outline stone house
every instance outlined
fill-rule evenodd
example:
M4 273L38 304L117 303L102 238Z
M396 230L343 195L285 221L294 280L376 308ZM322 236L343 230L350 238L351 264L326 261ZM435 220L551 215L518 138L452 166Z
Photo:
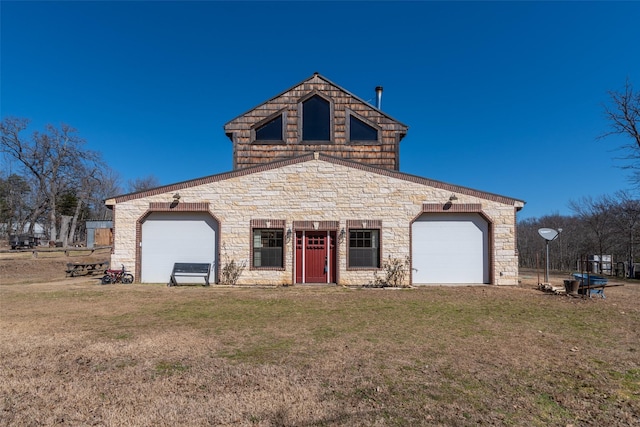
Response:
M137 280L144 283L167 283L175 262L203 262L212 264L212 282L218 282L222 268L231 261L247 265L237 284L282 285L321 283L347 285L363 285L371 282L376 274L383 275L385 260L410 260L406 284L482 284L517 285L516 214L525 204L520 200L399 172L399 145L408 127L317 73L305 80L225 124L223 129L233 144L233 171L110 198L105 203L113 209L114 241L111 265L123 264L134 271Z

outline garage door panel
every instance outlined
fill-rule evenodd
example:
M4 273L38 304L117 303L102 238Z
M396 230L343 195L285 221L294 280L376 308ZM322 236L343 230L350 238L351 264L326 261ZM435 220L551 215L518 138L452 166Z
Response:
M168 283L174 263L181 262L212 263L212 276L215 277L214 270L216 254L218 224L211 216L203 212L154 212L148 216L142 226L141 255L141 281L145 283Z
M489 279L488 244L488 223L478 214L425 214L415 221L412 227L412 244L413 284L456 283L488 283Z

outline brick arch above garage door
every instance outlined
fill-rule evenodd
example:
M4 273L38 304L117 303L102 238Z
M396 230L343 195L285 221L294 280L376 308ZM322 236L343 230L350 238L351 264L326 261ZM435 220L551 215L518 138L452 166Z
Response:
M492 223L483 212L480 204L424 204L423 211L411 224L411 236L412 284L485 284L492 283L493 258L492 253Z

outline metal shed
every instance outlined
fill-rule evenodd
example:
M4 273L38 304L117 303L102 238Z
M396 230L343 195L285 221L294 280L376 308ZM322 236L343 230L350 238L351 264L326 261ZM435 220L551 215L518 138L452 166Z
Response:
M86 222L87 240L86 244L88 248L92 248L96 246L109 246L113 244L113 221L101 220L91 220Z

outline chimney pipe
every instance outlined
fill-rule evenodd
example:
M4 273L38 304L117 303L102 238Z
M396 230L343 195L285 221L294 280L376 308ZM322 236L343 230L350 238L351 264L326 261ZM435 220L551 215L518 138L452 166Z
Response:
M383 88L382 86L378 86L375 88L376 96L376 107L377 109L381 109L381 104Z

